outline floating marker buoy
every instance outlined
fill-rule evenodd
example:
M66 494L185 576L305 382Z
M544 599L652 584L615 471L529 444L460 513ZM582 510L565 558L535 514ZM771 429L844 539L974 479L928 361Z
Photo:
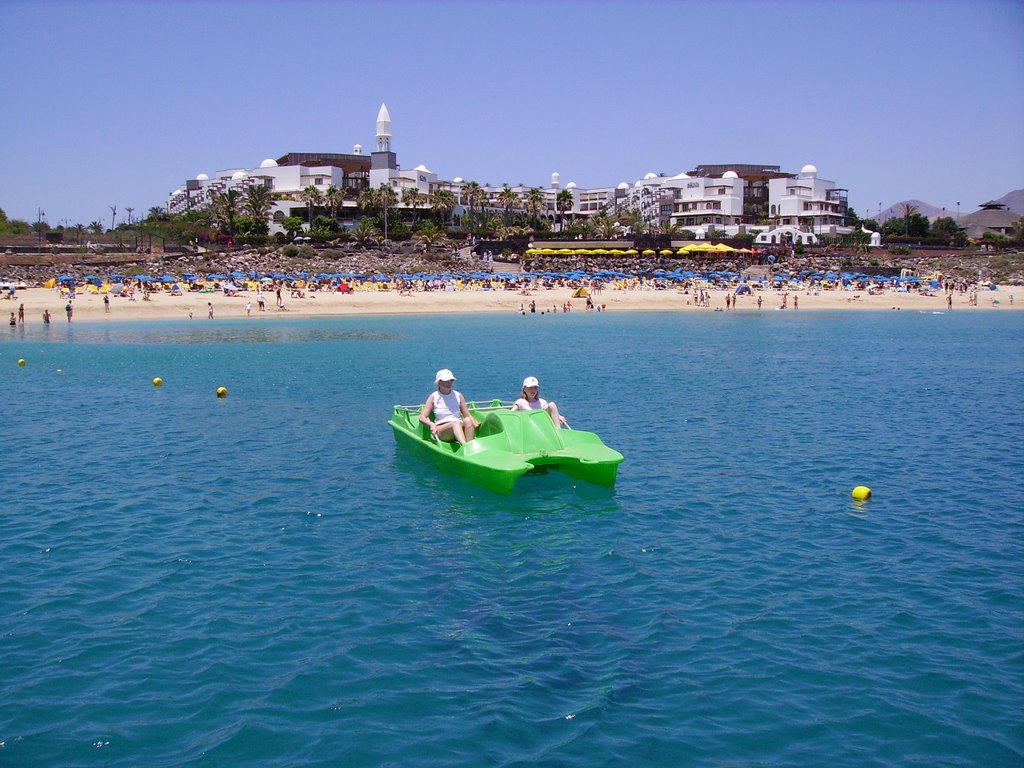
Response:
M871 489L865 486L857 486L852 490L851 495L854 499L861 500L865 500L871 497L872 493Z
M227 387L220 386L216 391L217 397L222 398L226 397L228 393Z
M156 387L160 387L163 385L163 381L161 377L156 377L152 380L152 384Z
M20 366L25 366L26 362L26 360L22 358L23 359L18 359L17 364Z

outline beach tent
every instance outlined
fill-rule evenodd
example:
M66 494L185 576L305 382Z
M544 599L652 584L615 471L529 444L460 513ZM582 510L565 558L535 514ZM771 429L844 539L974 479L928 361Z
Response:
M573 298L586 298L590 296L590 292L587 288L583 287L579 287L572 295Z

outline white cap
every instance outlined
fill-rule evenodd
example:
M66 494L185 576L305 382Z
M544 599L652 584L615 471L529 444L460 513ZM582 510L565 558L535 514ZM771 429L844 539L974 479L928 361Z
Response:
M442 369L436 372L435 379L435 383L443 381L454 381L456 378L452 372L448 369Z
M525 378L522 385L524 388L533 387L539 387L539 382L537 378L532 376L528 376L530 377Z

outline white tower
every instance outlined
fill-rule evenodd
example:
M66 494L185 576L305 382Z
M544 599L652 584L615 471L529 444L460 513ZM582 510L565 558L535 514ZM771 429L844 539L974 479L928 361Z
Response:
M391 187L391 179L398 169L397 158L395 154L391 149L391 118L386 105L382 103L376 121L376 150L371 153L371 166L369 178L370 187L376 190L382 183Z
M391 148L390 144L391 138L391 119L386 104L382 103L376 121L376 138L377 142L376 151L381 152L390 152Z

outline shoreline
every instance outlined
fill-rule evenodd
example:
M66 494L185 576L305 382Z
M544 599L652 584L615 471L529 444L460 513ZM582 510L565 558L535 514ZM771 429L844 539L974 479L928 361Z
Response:
M148 300L111 296L109 313L105 311L102 294L79 293L73 301L73 321L110 322L181 319L208 321L209 307L213 306L213 319L247 319L246 304L252 302L251 321L275 317L327 317L369 315L418 315L452 313L518 313L520 303L528 315L531 300L536 303L536 313L562 313L564 304L571 302L571 312L587 312L585 298L573 298L574 288L560 287L529 291L463 289L452 291L422 291L404 295L396 291L358 291L348 294L322 291L306 294L306 298L287 298L288 292L283 293L284 310L277 309L273 292L265 293L267 309L259 312L255 292L245 292L232 296L216 293L191 292L178 296L155 291ZM736 297L731 291L710 291L710 306L696 306L694 294L670 289L606 289L592 294L592 301L608 312L656 311L660 312L779 311L784 295L788 296L786 312L855 311L949 311L945 292L929 296L912 292L884 291L872 294L865 291L823 290L780 291L766 290ZM49 310L52 323L67 324L65 309L68 299L52 288L30 288L17 291L13 301L0 300L4 322L24 304L26 325L41 325L43 310ZM960 312L1024 310L1024 287L999 286L998 290L979 291L976 306L969 303L970 293L953 292L952 310ZM726 295L736 298L734 309L726 310ZM757 308L757 297L762 298L762 309Z

